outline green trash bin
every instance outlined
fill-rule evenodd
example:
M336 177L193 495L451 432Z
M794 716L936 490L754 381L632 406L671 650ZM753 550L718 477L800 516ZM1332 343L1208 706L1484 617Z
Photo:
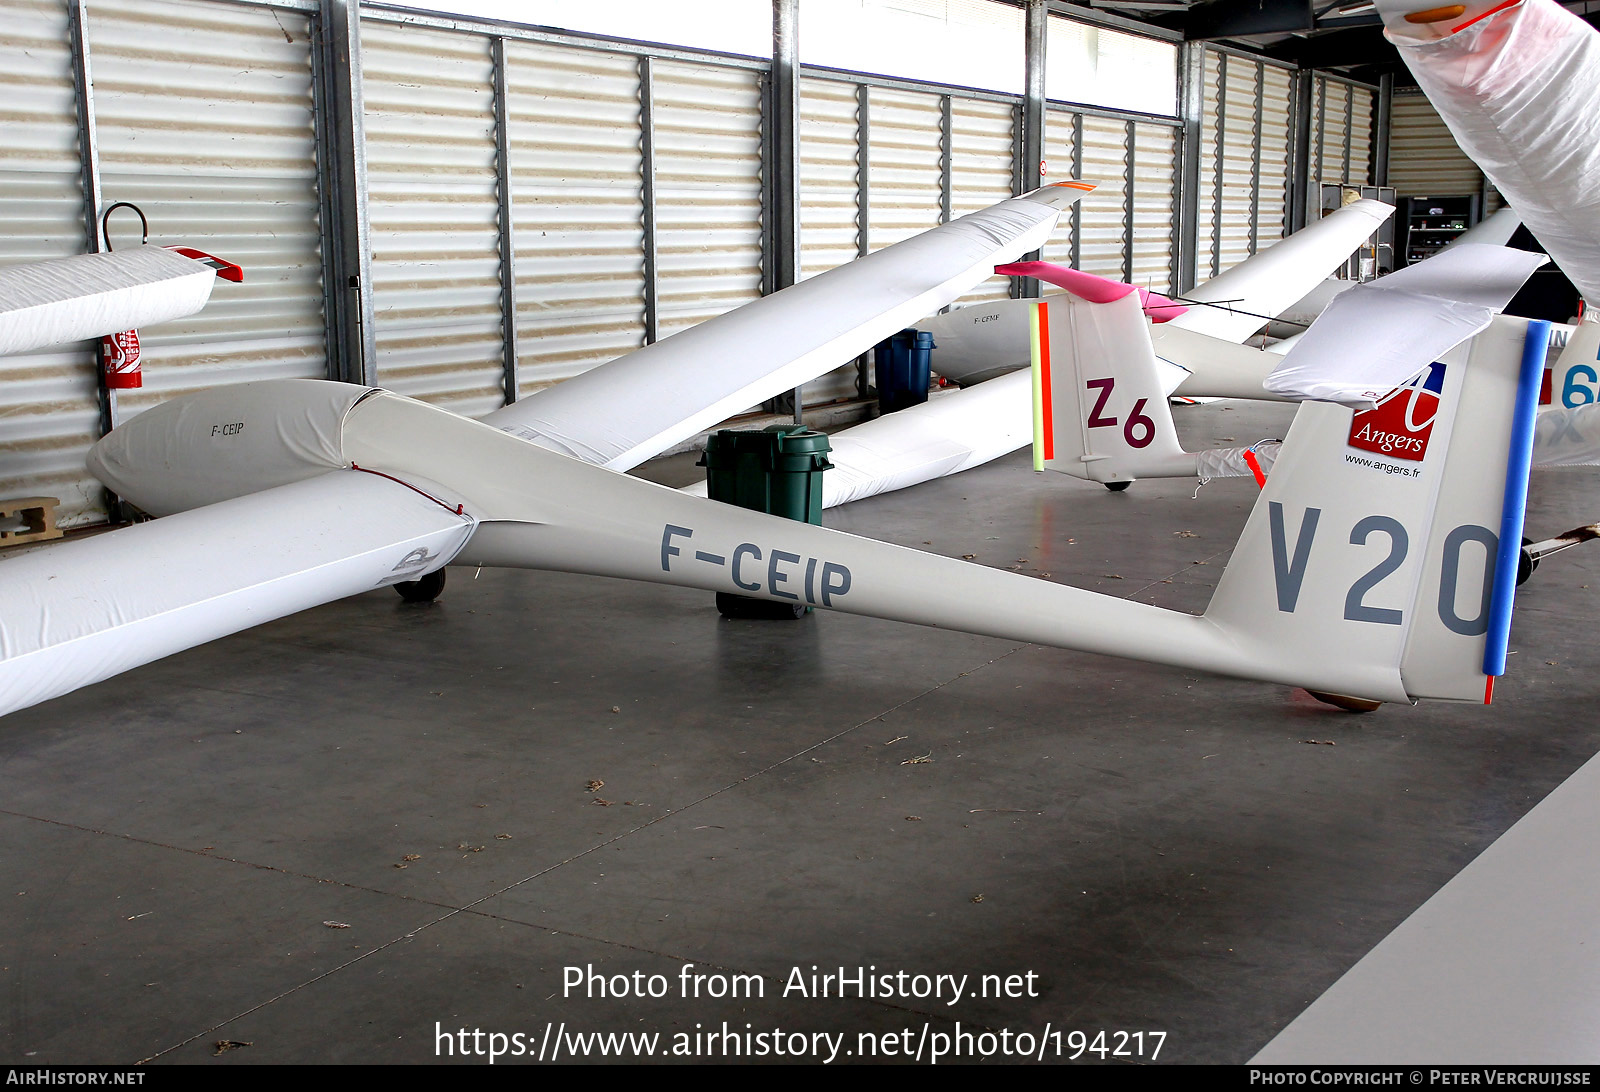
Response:
M827 457L831 445L826 435L798 424L768 426L763 431L722 429L710 437L698 465L705 468L710 499L815 525L821 525L822 499L822 473L832 467ZM719 611L727 617L795 619L811 610L803 605L747 597L731 593L717 593L716 600Z

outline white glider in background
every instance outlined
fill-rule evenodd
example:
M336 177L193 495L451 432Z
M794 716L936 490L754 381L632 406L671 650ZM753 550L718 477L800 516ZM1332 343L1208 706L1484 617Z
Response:
M982 465L1027 445L1033 438L1027 300L1006 300L966 307L917 323L917 328L936 332L938 370L970 385L920 404L846 429L830 436L832 469L823 479L823 506L827 508L932 480ZM1156 299L1157 332L1172 345L1162 355L1204 368L1209 382L1228 394L1225 382L1255 393L1276 359L1227 341L1247 338L1264 321L1256 316L1300 295L1334 268L1393 211L1392 206L1363 200L1262 251L1202 287L1190 297L1221 301L1220 308L1174 306L1162 296ZM1143 301L1151 296L1143 290L1074 271L1048 267L1050 276L1105 298L1139 292ZM1203 476L1246 472L1236 453L1204 456L1215 463ZM1163 365L1163 398L1191 376L1183 367ZM1205 325L1216 335L1180 328L1198 312L1215 311ZM707 495L703 481L684 490L696 495ZM1045 299L1065 299L1065 292Z

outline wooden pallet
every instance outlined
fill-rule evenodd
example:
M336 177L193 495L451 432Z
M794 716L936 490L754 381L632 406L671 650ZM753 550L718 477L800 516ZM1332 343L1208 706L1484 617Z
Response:
M56 509L60 502L56 497L29 497L17 499L0 501L0 525L11 522L14 517L20 516L24 526L19 530L7 530L0 526L0 547L43 541L62 537L64 532L56 526Z

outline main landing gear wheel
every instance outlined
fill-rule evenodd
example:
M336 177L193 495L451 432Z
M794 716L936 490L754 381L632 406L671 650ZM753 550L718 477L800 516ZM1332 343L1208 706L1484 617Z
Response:
M1125 490L1131 485L1131 481L1104 482L1106 489L1115 492L1119 492Z
M405 602L421 603L433 601L441 594L445 584L446 570L441 568L414 581L400 582L394 585L396 591Z
M733 619L795 620L804 617L807 608L803 605L777 602L741 596L730 593L716 593L716 606L722 616Z

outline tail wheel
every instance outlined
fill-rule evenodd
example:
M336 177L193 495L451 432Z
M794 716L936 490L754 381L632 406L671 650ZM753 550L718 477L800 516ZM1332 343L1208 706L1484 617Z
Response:
M1539 559L1533 557L1527 548L1533 541L1525 537L1522 540L1522 549L1519 555L1518 570L1516 582L1517 586L1521 586L1532 574L1538 567Z

